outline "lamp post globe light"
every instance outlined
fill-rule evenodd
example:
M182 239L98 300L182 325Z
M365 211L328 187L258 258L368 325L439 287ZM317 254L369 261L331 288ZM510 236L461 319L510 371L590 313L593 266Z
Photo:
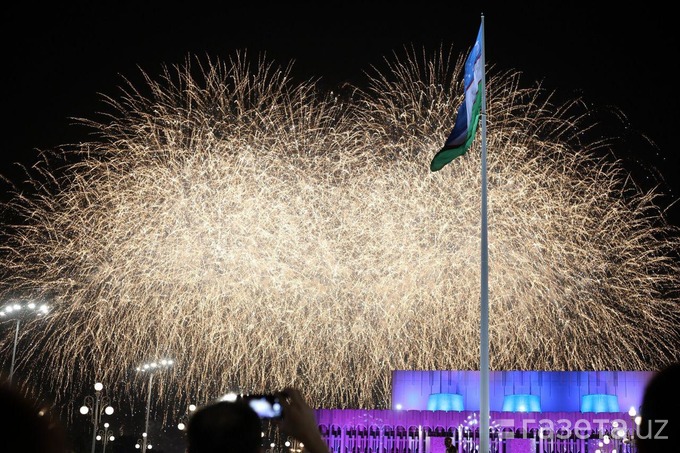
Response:
M145 448L149 450L151 450L153 446L152 445L152 444L147 443L147 433L145 432L143 433L142 434L142 439L138 439L136 444L135 445L135 449Z
M11 363L10 372L8 378L9 383L11 384L13 376L15 363L16 352L20 326L22 318L32 315L39 317L47 315L49 313L50 307L45 304L37 304L34 302L12 302L7 304L0 309L0 321L8 320L12 320L16 321L15 331Z
M143 374L149 374L147 402L145 421L145 430L142 434L142 440L141 438L134 447L141 449L141 453L145 453L147 449L152 449L152 445L148 442L150 408L151 404L152 388L153 378L154 374L169 368L174 365L174 361L170 359L161 359L163 360L154 361L142 364L136 368L136 372Z
M115 436L113 435L113 431L109 429L109 423L104 423L104 429L100 430L97 435L96 438L97 441L103 441L103 448L102 453L105 453L107 444L111 441L111 442L115 440Z
M108 396L102 395L103 387L102 383L97 382L94 386L95 392L95 396L86 396L83 405L80 409L80 414L85 415L90 414L93 425L92 443L91 448L91 453L95 453L95 448L97 437L99 424L103 414L112 415L115 409L110 404L110 400ZM108 424L104 424L106 428L108 428Z

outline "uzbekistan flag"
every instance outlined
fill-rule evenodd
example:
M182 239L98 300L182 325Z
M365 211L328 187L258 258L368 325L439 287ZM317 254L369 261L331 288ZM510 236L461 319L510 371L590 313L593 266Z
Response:
M466 153L475 137L480 113L482 93L480 89L483 71L481 59L481 50L482 28L480 27L476 41L466 61L464 76L465 98L458 111L454 127L443 147L434 157L430 165L431 172L438 171L454 159Z

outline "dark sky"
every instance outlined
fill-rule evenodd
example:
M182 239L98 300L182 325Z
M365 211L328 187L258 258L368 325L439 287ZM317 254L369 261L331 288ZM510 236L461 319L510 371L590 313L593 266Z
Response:
M302 78L321 77L327 86L362 80L362 71L408 45L433 49L445 44L465 53L473 42L483 12L486 24L486 61L495 68L521 70L526 86L541 80L545 88L557 91L557 100L581 96L597 109L618 108L628 116L628 128L616 127L610 133L624 136L625 142L618 155L642 183L652 185L655 172L666 179L667 203L680 194L680 183L676 174L680 161L673 131L678 129L678 32L673 14L651 1L609 10L593 10L594 1L580 6L569 1L555 7L554 2L525 2L521 5L489 6L483 2L391 3L318 2L312 7L280 2L271 5L261 2L229 3L139 1L135 6L64 2L58 6L38 7L33 3L4 13L2 31L3 142L0 174L18 178L12 162L32 163L38 150L84 140L83 131L70 125L70 117L91 117L102 108L100 93L115 95L122 76L139 77L139 66L151 75L158 74L162 63L181 64L189 54L225 58L245 49L252 55L262 52L283 65L294 59L294 75ZM671 220L680 225L680 205L670 209ZM647 135L656 147L639 139Z

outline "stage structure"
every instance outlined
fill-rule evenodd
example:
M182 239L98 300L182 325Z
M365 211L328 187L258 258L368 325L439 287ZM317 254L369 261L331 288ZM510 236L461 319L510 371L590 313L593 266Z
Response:
M647 371L491 371L489 377L490 415L490 451L497 453L532 452L566 452L635 453L636 420L645 387L654 373ZM479 447L479 371L393 371L392 376L392 406L390 410L326 409L317 411L320 427L333 452L386 452L435 453L444 451L444 438L450 435L461 453L476 452Z

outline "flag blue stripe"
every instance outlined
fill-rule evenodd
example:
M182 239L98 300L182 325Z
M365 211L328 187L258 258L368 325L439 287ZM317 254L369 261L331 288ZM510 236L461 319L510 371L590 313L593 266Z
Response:
M466 140L469 127L469 119L467 113L466 102L467 92L474 80L474 71L475 65L481 57L481 27L476 40L471 51L466 60L464 68L464 98L458 110L454 127L444 145L446 147L457 146L463 144Z

